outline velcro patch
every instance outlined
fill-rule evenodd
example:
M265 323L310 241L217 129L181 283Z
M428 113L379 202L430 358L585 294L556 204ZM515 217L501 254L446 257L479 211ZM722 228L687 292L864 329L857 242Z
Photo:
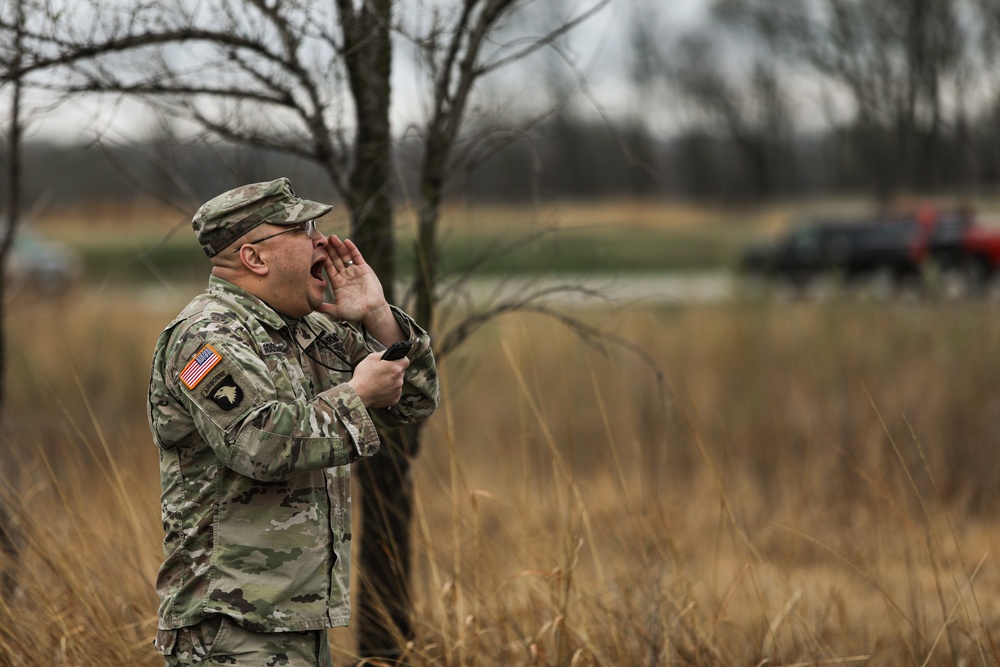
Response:
M244 392L229 373L223 372L220 377L212 379L203 392L204 396L211 399L221 409L225 411L232 410L240 405L244 397Z
M210 345L205 345L185 367L181 372L179 376L181 380L189 390L193 390L199 383L222 359L221 355Z
M283 354L288 350L284 344L278 344L271 342L265 342L262 346L262 352L266 355Z

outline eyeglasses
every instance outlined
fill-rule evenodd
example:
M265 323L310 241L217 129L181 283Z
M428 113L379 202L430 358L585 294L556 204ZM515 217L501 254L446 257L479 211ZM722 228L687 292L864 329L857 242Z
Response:
M317 228L315 219L309 220L304 223L292 226L274 234L267 236L256 241L246 243L234 249L233 252L238 252L241 247L246 244L257 244L280 235L292 232L300 231L304 231L307 238L312 238Z

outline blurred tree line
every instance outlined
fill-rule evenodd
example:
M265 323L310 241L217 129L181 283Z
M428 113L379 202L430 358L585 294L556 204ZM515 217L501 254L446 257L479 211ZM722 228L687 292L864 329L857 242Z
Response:
M448 185L449 196L487 202L506 202L633 197L718 202L755 202L775 197L833 193L887 195L900 190L927 193L969 194L994 188L1000 180L1000 103L996 103L990 114L964 129L965 137L946 137L936 142L925 166L881 156L889 168L880 170L849 147L845 130L791 136L779 149L782 154L764 167L756 166L735 138L696 128L669 139L660 139L639 128L618 129L599 123L565 118L511 144L473 172L465 172ZM35 141L24 148L24 197L27 204L42 200L61 206L91 200L129 200L151 196L180 196L159 160L167 156L174 170L182 170L204 196L225 189L234 179L249 182L286 174L305 191L336 200L336 194L312 163L278 152L243 146L167 143L84 146ZM410 160L418 151L406 142L398 145L396 199L404 202L415 177ZM866 132L875 143L889 143L889 132ZM890 188L880 180L892 177L897 188Z
M24 146L23 171L25 197L28 203L42 199L61 205L96 199L127 200L156 194L175 201L182 199L180 190L195 185L205 198L225 189L234 181L251 182L272 178L276 174L287 175L304 191L334 199L338 196L312 162L260 147L223 145L167 137L140 143L71 144L32 140ZM630 131L626 136L604 124L564 118L540 126L497 152L491 159L474 170L459 172L447 188L450 196L497 202L545 199L689 194L660 177L660 166L651 162L636 163L623 148L622 140L644 153L664 152L655 162L665 162L669 146L643 132ZM403 201L414 191L420 148L416 139L406 139L395 145L396 201ZM186 183L175 182L172 173L184 173Z
M732 195L754 198L813 192L865 191L882 200L901 192L965 194L996 185L1000 172L1000 23L1000 4L993 0L812 0L713 0L706 24L665 46L648 34L650 24L638 21L634 31L648 55L640 63L656 63L657 69L639 67L636 79L649 89L669 89L677 93L693 119L670 168L691 164L688 188L701 195ZM654 11L657 3L649 1L645 10Z
M630 97L623 112L605 113L601 101L566 103L575 82L537 71L538 87L552 89L545 101L552 111L528 123L516 106L486 114L471 114L462 132L466 139L508 133L486 159L462 160L447 184L447 196L477 200L506 201L633 196L740 202L821 193L866 193L883 200L901 192L964 194L980 192L1000 182L1000 3L990 0L810 0L792 3L770 0L712 0L702 22L682 30L671 29L665 7L656 0L618 0L630 7L616 74ZM234 182L287 173L316 191L337 195L307 162L265 148L188 142L167 130L141 144L92 144L86 147L28 142L24 162L27 201L47 192L57 203L92 197L127 198L163 190L173 180L163 173L163 164L188 175L206 197ZM423 146L412 132L395 140L394 192L397 201L414 192Z

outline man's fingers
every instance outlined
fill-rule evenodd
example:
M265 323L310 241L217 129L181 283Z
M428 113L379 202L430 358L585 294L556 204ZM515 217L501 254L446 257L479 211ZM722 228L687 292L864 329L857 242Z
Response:
M358 265L364 265L365 263L364 259L360 251L354 243L354 242L347 238L342 244L347 252L349 260Z
M338 270L360 263L360 254L357 250L356 246L349 240L345 242L340 240L335 234L328 237L328 253L333 258Z

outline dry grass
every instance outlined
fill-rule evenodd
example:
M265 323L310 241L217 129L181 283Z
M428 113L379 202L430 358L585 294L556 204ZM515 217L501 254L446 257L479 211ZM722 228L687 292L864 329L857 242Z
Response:
M582 313L643 346L666 375L661 394L648 367L627 352L602 358L551 321L515 316L489 327L444 364L445 402L425 432L424 450L416 465L417 519L415 523L417 632L408 656L414 665L988 665L999 658L992 634L1000 621L1000 570L996 561L998 429L992 428L1000 399L1000 314L985 304L865 305L779 303ZM156 621L152 583L160 555L157 473L143 407L149 352L158 329L172 316L181 295L160 304L109 295L12 304L11 393L4 433L21 466L15 494L23 543L16 592L0 601L0 665L160 665L149 645ZM347 629L331 633L343 663L350 659L352 636Z
M441 210L441 233L521 234L542 228L602 228L613 227L652 231L690 231L732 226L761 233L778 233L795 219L812 215L845 215L869 212L874 204L868 197L788 200L748 206L647 199L615 199L592 201L550 201L524 204L447 202ZM153 200L91 201L67 207L51 206L42 211L34 224L53 236L75 240L95 235L142 234L160 236L175 228L187 230L193 210L182 211ZM996 223L1000 218L1000 201L983 197L961 199L972 206L984 220ZM414 233L416 228L416 210L404 204L396 211L396 226L402 234ZM901 208L934 202L943 206L955 206L955 198L901 197L897 203ZM331 229L346 229L348 225L345 208L337 206L327 219Z
M626 222L639 228L660 229L684 229L711 223L718 219L720 209L711 206L682 204L648 200L611 200L586 204L576 202L551 202L539 205L503 205L448 203L442 209L442 225L445 231L461 228L483 232L524 232L540 226L592 226ZM56 234L70 234L135 231L136 221L140 221L144 231L165 231L177 224L188 224L190 215L154 201L137 200L129 202L93 201L68 207L51 207L41 213L37 224ZM403 229L415 228L416 210L404 205L397 211L397 224ZM344 220L344 209L338 206L331 215L335 223ZM779 209L775 207L767 210L763 217L773 216Z
M779 202L756 206L730 206L645 199L614 199L590 202L568 201L552 201L536 204L496 204L447 202L441 210L441 233L448 234L456 232L492 235L500 233L520 234L545 227L567 228L619 227L655 231L684 231L731 225L763 232L779 230L795 217L816 212L847 212L868 210L871 202L860 198L856 200L819 200ZM50 207L41 212L34 224L53 236L74 240L94 235L137 234L161 235L176 227L187 229L192 211L184 212L155 201L138 200L129 202L93 201L66 207ZM416 228L416 210L402 204L396 212L396 225L402 233L414 233ZM331 228L348 227L345 210L338 205L327 220Z

